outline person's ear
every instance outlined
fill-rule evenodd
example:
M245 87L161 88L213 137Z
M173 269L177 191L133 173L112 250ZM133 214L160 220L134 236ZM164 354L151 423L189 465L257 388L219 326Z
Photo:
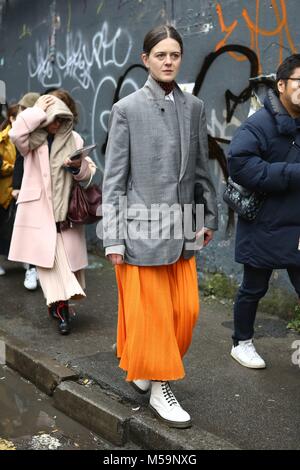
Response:
M144 53L142 53L141 56L141 58L146 68L149 69L149 58L148 54Z
M286 84L284 80L282 79L280 79L277 83L277 88L279 92L279 93L283 93L285 90Z

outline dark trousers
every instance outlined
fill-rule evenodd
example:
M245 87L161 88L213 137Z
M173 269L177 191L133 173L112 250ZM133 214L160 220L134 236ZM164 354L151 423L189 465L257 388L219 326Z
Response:
M257 308L259 301L267 293L270 278L273 270L271 269L261 269L255 268L249 265L244 265L244 274L243 281L238 291L235 302L234 309L234 332L233 337L234 345L237 345L239 340L244 341L252 338L254 334L254 326ZM287 271L291 282L300 299L300 267L298 268L288 268Z

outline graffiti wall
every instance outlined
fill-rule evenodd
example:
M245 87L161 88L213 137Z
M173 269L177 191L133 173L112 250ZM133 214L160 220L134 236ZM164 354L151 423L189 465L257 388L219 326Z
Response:
M241 270L233 261L234 230L228 228L228 212L222 201L222 194L226 172L226 152L234 131L248 115L252 88L250 78L274 73L282 59L299 49L300 31L297 22L300 3L296 0L88 0L6 0L0 15L0 78L6 81L8 101L15 101L27 91L41 91L53 87L63 87L70 91L77 102L80 118L78 129L88 143L96 140L98 147L94 156L99 168L103 170L108 118L113 102L141 87L147 78L139 57L145 32L156 25L170 21L183 35L185 51L179 82L186 85L205 101L211 152L211 169L218 194L220 211L220 228L214 244L198 260L211 271L220 271L237 276ZM96 242L95 234L91 229L89 236L91 242Z

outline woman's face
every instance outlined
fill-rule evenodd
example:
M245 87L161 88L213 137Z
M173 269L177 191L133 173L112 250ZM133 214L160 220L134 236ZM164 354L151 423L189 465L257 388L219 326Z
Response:
M55 135L59 130L61 126L65 119L58 117L56 118L55 118L53 122L48 125L45 129L49 134L51 134Z
M166 38L158 43L151 49L150 54L142 53L142 59L145 65L148 69L153 78L163 82L170 82L175 80L180 68L182 56L181 51L180 44L175 40L171 38Z

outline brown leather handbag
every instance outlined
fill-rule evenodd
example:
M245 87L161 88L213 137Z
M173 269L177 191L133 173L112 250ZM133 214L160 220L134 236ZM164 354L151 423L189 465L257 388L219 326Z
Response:
M69 204L69 208L67 218L71 223L76 224L90 224L94 223L98 221L102 218L101 211L102 197L102 192L100 188L97 184L93 184L85 188L77 182L74 182L72 190Z

